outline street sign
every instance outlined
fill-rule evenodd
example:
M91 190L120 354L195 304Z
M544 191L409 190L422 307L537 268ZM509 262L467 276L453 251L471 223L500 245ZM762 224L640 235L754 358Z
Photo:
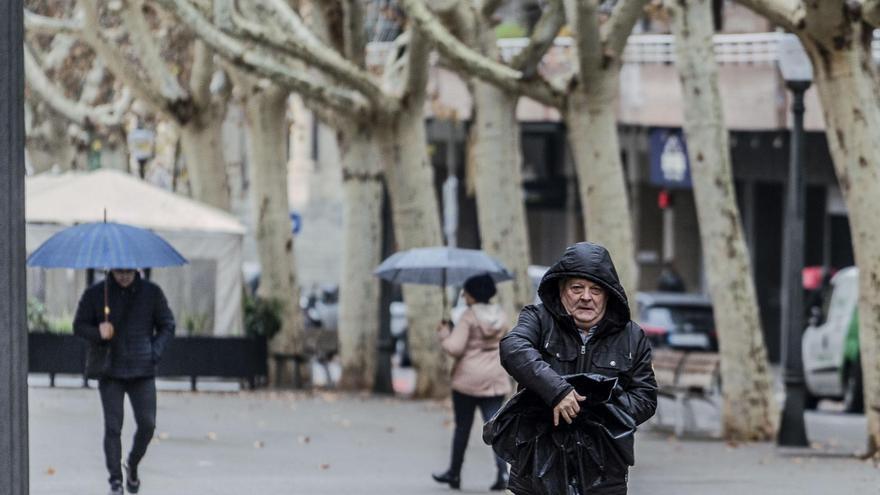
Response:
M649 137L650 163L650 183L663 188L672 189L688 189L692 187L689 160L687 154L686 141L680 129L651 129Z
M298 213L294 212L290 212L289 214L292 226L292 233L297 234L301 231L302 227L302 216Z

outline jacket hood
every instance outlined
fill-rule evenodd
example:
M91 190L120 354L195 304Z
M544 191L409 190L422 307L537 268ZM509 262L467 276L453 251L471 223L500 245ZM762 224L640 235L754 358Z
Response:
M127 287L122 287L116 280L112 273L108 271L106 275L106 280L109 281L109 286L111 290L120 291L136 291L139 289L143 279L139 271L135 270L135 277L132 283ZM103 280L97 283L99 284L103 284Z
M558 319L567 317L567 313L561 302L559 292L559 283L566 278L575 277L588 279L603 286L608 294L608 298L604 320L619 326L625 324L631 319L631 315L627 297L620 281L609 252L602 246L588 242L581 242L568 247L563 255L544 275L539 286L538 294L545 307Z
M494 304L487 304L477 303L470 306L477 320L481 333L484 338L489 338L496 337L507 328L505 314L500 305Z

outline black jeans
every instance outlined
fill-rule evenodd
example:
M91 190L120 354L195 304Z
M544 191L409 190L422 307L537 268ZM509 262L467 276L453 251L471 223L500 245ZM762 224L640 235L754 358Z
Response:
M465 453L469 439L476 408L480 408L484 422L488 421L500 408L503 402L504 396L480 397L473 396L453 391L452 396L453 408L455 419L455 426L453 438L450 472L456 475L460 475ZM507 466L504 460L496 456L496 464L499 471L507 471Z
M109 481L113 483L122 481L121 458L122 453L121 436L124 414L124 395L128 394L137 426L128 460L130 466L135 468L143 457L154 434L156 414L156 394L155 379L152 377L129 379L103 378L98 382L104 416L104 450L106 465L110 476Z

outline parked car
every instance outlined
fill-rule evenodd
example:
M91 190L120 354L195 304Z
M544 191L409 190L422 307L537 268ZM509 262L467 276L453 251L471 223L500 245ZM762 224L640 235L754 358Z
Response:
M807 404L808 408L814 408L820 399L826 398L843 400L846 412L863 412L863 394L862 373L860 361L858 331L858 271L856 267L849 267L841 270L831 280L831 289L820 307L816 306L811 308L812 316L802 338L802 351L804 371L808 395Z
M686 350L718 351L718 343L711 300L706 295L689 293L663 292L637 292L636 297L636 306L633 318L640 324L654 347L667 347Z

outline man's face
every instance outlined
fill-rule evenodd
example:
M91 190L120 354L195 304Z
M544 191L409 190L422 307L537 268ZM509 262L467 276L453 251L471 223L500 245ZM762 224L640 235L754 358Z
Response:
M115 280L121 287L126 288L134 282L136 273L134 269L113 269L111 272Z
M564 307L568 314L572 315L578 328L586 329L597 324L604 316L607 300L607 293L602 286L586 279L580 278L571 278L564 281L560 287L560 298Z

